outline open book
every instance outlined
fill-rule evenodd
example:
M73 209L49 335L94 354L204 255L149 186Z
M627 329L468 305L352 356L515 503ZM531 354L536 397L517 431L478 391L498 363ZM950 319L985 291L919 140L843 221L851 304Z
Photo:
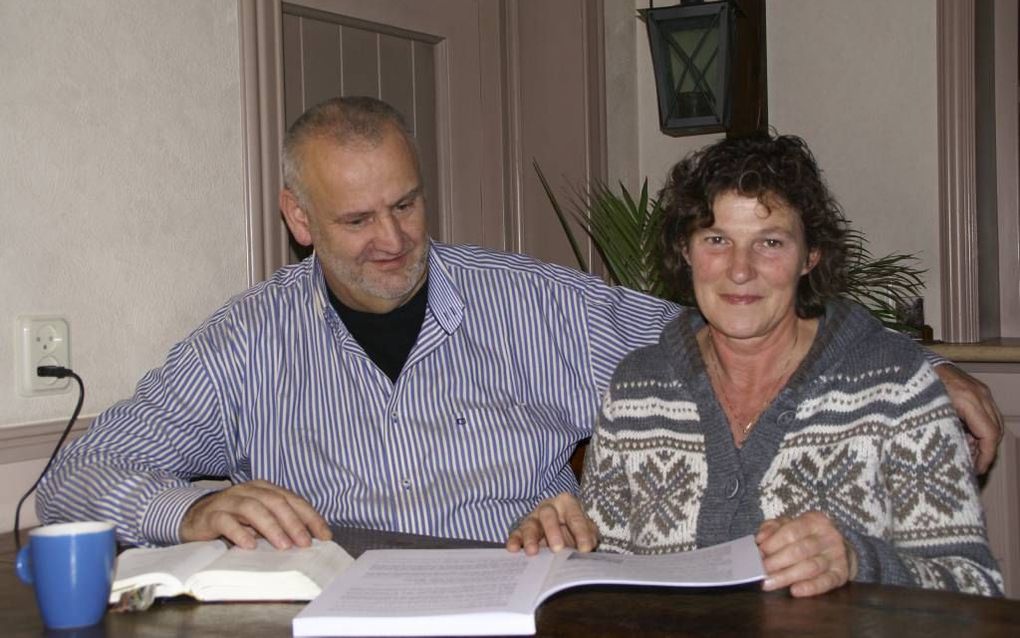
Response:
M335 580L293 619L293 636L466 635L528 635L536 633L534 613L541 602L554 593L573 586L593 584L699 587L741 584L764 579L764 570L752 535L740 539L712 547L684 553L660 555L627 555L565 551L555 553L545 550L533 557L498 549L410 550L373 550L365 552L354 565Z
M353 563L353 559L337 543L314 540L311 547L278 550L261 538L253 551L229 546L223 541L192 542L163 548L136 548L127 550L118 556L115 579L110 598L110 603L118 603L123 593L149 586L154 587L151 598L169 597L185 594L202 601L247 601L256 600L279 601L305 601L314 599L334 577Z

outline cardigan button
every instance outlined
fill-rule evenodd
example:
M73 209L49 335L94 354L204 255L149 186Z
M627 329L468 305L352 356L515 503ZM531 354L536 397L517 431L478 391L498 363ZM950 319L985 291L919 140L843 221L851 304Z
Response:
M782 425L788 425L793 422L795 417L795 413L791 411L785 411L778 416L778 422Z
M738 478L734 478L729 481L730 492L726 499L732 499L736 497L739 491L740 487L740 483Z

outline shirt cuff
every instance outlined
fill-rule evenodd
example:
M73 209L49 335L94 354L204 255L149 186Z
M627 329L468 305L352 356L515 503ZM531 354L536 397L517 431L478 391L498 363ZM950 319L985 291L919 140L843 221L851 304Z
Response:
M936 367L942 365L951 364L951 361L927 348L922 348L926 361L933 367Z
M207 495L220 490L216 488L189 486L171 488L158 494L150 503L143 517L141 528L141 536L147 543L159 546L180 544L180 527L186 513L195 502Z

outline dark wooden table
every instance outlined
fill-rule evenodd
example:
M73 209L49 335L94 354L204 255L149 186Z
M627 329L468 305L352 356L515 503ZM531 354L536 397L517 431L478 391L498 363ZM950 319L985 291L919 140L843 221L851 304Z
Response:
M795 600L782 593L763 593L753 588L695 590L606 587L576 588L556 595L541 605L537 617L538 635L592 637L611 636L881 636L933 638L939 636L1020 636L1020 602L898 587L852 584L818 598ZM14 542L11 533L0 535L0 636L119 637L206 637L291 636L291 620L304 604L201 604L181 599L161 603L144 612L107 615L102 625L78 631L44 632L31 589L19 582L14 572ZM358 530L337 530L337 540L355 557L367 548L423 548L476 547L485 544Z

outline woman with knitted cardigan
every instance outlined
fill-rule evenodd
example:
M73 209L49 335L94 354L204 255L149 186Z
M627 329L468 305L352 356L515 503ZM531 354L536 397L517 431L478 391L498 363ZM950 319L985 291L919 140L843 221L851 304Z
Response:
M719 142L678 163L660 197L665 214L662 247L663 272L681 295L696 302L705 321L686 313L665 328L658 343L632 352L615 371L585 460L580 503L569 493L542 503L510 535L507 548L534 553L540 543L623 552L658 553L685 551L755 533L766 571L765 590L789 588L793 596L818 595L852 580L955 590L990 595L1001 594L1002 580L989 549L966 439L943 387L921 351L909 338L883 328L867 311L839 297L845 288L846 223L809 150L799 137L763 135Z

